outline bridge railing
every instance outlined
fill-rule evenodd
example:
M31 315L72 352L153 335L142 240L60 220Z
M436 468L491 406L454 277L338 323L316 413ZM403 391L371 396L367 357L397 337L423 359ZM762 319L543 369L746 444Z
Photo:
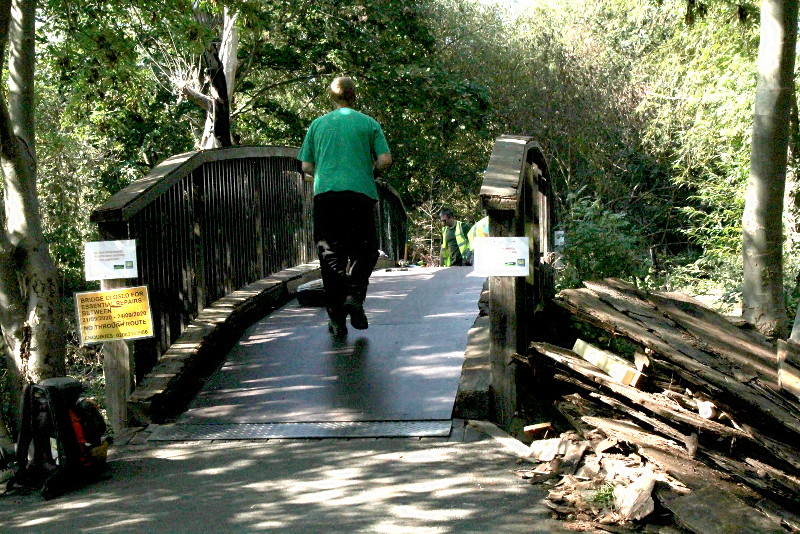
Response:
M303 178L295 147L235 147L222 149L191 152L174 156L155 167L148 175L124 188L92 213L91 220L98 224L102 240L136 239L139 278L126 281L132 285L147 285L152 309L155 339L134 341L135 375L140 380L206 305L246 285L287 268L316 260L316 251L312 235L312 184ZM406 241L406 214L399 196L391 187L379 184L378 223L379 240L383 250L391 259L401 259Z
M485 175L480 194L482 206L489 215L490 237L528 237L530 271L527 277L489 277L491 334L490 339L492 418L506 426L516 408L515 367L510 365L515 353L526 354L528 345L534 338L537 315L554 293L553 244L554 223L553 192L547 164L541 146L531 137L503 135L496 140Z

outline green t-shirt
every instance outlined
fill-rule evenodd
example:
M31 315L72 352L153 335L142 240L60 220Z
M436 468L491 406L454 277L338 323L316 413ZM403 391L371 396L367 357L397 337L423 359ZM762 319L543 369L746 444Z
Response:
M314 195L334 191L353 191L362 193L374 199L378 199L373 173L373 161L379 155L390 152L383 132L378 122L369 116L349 108L339 108L314 120L308 130L299 154L298 160L315 164Z

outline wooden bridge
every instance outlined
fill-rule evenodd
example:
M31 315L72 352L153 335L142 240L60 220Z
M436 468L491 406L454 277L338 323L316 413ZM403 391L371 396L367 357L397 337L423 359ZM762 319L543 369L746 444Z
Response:
M341 351L382 362L380 373L395 377L403 359L389 359L388 346L394 354L410 350L433 364L399 388L386 388L397 395L391 402L413 399L411 392L427 389L443 406L433 416L420 406L401 416L390 410L373 413L353 399L370 399L361 375L351 373L342 387L365 394L348 397L349 412L338 407L310 418L329 423L449 420L470 325L483 328L488 342L478 343L486 353L487 389L478 403L493 420L505 424L516 406L512 354L523 351L532 337L533 318L552 291L552 194L545 160L539 145L529 137L502 136L495 144L481 191L481 202L490 217L492 236L529 236L531 273L526 277L490 277L488 284L489 318L476 322L478 297L485 280L467 277L471 269L393 271L374 277L367 304L373 327L355 342L335 348L326 331L300 337L288 348L276 342L287 332L311 332L324 323L322 310L300 308L293 300L299 285L320 277L311 235L312 186L303 177L294 147L239 147L188 153L170 158L113 197L91 215L104 239L136 239L139 279L106 281L105 288L148 285L156 337L151 339L103 344L109 420L114 428L172 420L184 410L205 381L223 390L224 365L210 381L208 377L227 357L230 362L243 355L242 344L258 334L274 342L248 364L227 363L227 368L258 365L257 381L280 380L265 370L276 367L279 357L304 361L311 367L330 364ZM206 418L238 395L221 396L205 390L184 417L202 423L261 424L315 422L292 414L309 412L309 406L281 404L253 420L235 414L255 410L238 401L229 419ZM380 183L377 219L380 247L384 254L379 267L392 269L405 251L407 216L399 194L389 186ZM439 334L453 342L423 344L428 353L419 354L419 333L425 331L433 340ZM439 371L447 386L440 391L423 380ZM449 306L451 314L427 313L438 304ZM309 391L320 385L294 381L295 389ZM241 383L256 376L233 373L226 377ZM265 403L276 398L268 387L259 389ZM291 401L317 402L320 398L303 394ZM319 382L320 375L294 373ZM246 329L255 323L261 334ZM417 404L431 405L420 395Z

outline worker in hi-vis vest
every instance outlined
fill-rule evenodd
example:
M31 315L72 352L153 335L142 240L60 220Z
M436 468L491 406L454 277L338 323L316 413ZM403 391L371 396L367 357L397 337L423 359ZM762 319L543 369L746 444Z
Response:
M442 266L458 266L471 265L472 261L472 251L469 245L469 241L467 233L467 226L454 218L452 210L448 208L441 208L439 215L440 220L443 224L442 232L441 263Z
M486 216L474 224L467 233L468 237L469 247L474 252L475 248L474 242L476 237L489 237L489 218L490 217Z

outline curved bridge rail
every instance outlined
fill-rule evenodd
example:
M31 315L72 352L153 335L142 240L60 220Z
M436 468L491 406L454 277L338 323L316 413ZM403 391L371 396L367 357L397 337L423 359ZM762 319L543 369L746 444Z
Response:
M127 281L132 285L148 285L156 338L134 342L135 372L139 380L152 369L161 356L206 306L240 288L287 268L313 261L316 257L312 234L312 184L304 179L297 158L298 149L289 147L235 147L223 149L191 152L171 157L154 168L148 175L124 188L92 213L91 220L98 224L102 240L136 239L139 279ZM406 214L400 198L391 187L380 185L380 201L377 206L379 239L383 251L393 259L401 258L406 240Z

